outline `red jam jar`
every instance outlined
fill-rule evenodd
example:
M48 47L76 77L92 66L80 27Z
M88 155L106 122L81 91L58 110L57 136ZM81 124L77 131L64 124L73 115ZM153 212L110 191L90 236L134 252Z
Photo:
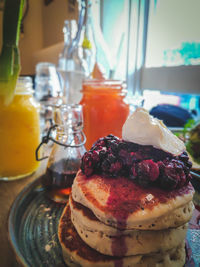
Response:
M83 82L82 89L82 99L80 103L83 108L84 128L84 132L86 136L87 140L85 146L88 151L96 140L109 134L117 135L121 139L122 131L122 127L127 118L129 114L129 105L125 102L125 98L127 93L125 84L123 81L115 80L87 80Z

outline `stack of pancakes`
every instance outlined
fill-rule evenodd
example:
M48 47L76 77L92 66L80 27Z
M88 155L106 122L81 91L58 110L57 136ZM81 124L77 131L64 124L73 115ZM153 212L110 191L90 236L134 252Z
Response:
M62 247L64 259L68 266L114 267L159 266L183 266L185 262L185 237L187 229L187 223L191 218L193 209L193 205L192 201L194 190L190 183L182 188L171 191L167 191L157 188L151 188L145 189L128 179L123 177L113 178L105 178L99 175L94 175L87 177L79 170L72 186L72 192L69 201L64 210L60 220L58 231L60 243Z

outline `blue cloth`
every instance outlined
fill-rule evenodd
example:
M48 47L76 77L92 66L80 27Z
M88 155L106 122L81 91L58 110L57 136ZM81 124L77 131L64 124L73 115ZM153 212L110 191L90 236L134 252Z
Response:
M171 127L182 127L186 124L188 120L193 118L191 113L187 110L181 107L173 105L165 104L160 104L162 105L158 105L150 110L150 114L155 117L163 121L166 126Z

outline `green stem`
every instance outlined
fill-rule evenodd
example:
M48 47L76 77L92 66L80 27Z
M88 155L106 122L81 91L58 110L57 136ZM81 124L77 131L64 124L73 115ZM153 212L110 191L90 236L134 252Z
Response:
M4 0L3 26L3 40L2 49L0 57L0 95L3 95L4 99L4 103L9 104L13 98L17 80L20 72L20 62L19 49L18 47L19 43L20 29L20 25L22 17L22 13L24 4L24 0Z

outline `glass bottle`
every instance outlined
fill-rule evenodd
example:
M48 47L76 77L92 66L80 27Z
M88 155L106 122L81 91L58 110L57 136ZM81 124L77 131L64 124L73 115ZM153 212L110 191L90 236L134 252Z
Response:
M71 187L76 174L80 167L82 157L86 150L84 146L85 140L85 136L82 131L83 129L83 124L82 107L79 105L62 105L57 111L59 110L59 115L57 114L56 118L58 126L56 127L57 131L56 138L55 140L51 139L54 143L48 162L46 172L42 179L42 183L51 199L57 202L66 202L71 191Z
M38 168L39 164L35 158L35 150L40 142L40 134L39 111L39 104L35 100L33 96L32 81L31 77L19 77L17 83L15 91L14 100L8 105L5 106L0 96L0 180L10 181L22 178L31 174Z
M89 77L96 79L107 79L111 78L112 74L112 62L111 55L105 40L100 26L99 7L100 6L99 1L86 0L82 0L85 4L85 15L83 29L84 34L84 38L82 43L83 51L83 57L86 61L89 71Z
M96 46L94 38L94 34L92 22L92 15L91 11L92 1L85 0L85 13L83 29L84 33L84 36L82 44L83 52L83 57L86 61L90 76L92 73L95 65L96 59Z
M62 97L62 93L60 79L56 69L56 66L54 64L47 62L41 62L36 65L35 88L35 96L36 100L40 103L40 121L41 133L43 137L48 131L49 127L53 125L53 106L57 105L61 105L63 101Z
M84 127L84 132L86 136L87 140L85 145L87 150L89 150L94 142L100 138L105 136L111 134L115 135L121 138L122 131L122 127L127 118L129 114L129 106L125 99L127 91L126 91L124 82L117 80L94 80L88 80L83 82L83 86L82 91L83 95L82 99L80 103L83 107Z
M77 63L73 61L73 60L70 49L72 49L72 47L73 41L76 36L77 32L77 24L76 20L65 20L64 23L63 31L64 35L64 47L60 54L59 53L58 65L58 69L63 70L69 69L73 69L77 67L79 68L80 67L79 63L76 67L73 66ZM79 59L78 60L79 62Z
M56 68L55 64L48 62L41 62L36 65L35 87L35 97L39 103L45 103L47 102L52 104L56 104L59 100L61 105L62 97L61 86L59 76L56 70Z
M66 20L63 31L64 31L64 48L62 52L59 57L58 64L58 71L61 75L63 82L63 94L65 98L65 103L74 104L79 104L81 97L81 92L80 94L83 79L88 76L88 70L87 65L83 58L82 48L79 43L81 34L81 28L77 29L77 25L76 20Z

